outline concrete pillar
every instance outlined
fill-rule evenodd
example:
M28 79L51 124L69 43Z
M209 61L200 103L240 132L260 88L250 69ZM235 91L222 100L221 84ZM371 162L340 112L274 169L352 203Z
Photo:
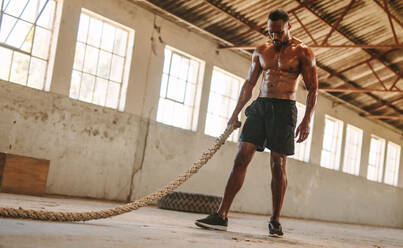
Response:
M323 140L325 117L324 113L318 110L319 111L316 111L314 116L314 120L312 120L314 123L312 134L312 139L310 157L310 164L316 166L320 166L321 153Z
M206 122L208 106L209 97L211 82L213 69L214 65L210 63L206 63L205 65L202 86L201 98L200 103L198 121L198 125L197 132L204 135L204 131Z
M69 96L72 67L74 62L74 55L79 22L79 18L81 10L81 6L76 1L72 1L58 1L58 4L62 4L60 22L55 25L58 25L58 32L54 32L54 36L57 36L57 43L54 54L54 58L52 78L49 90L56 93Z
M398 183L398 187L399 187L403 188L403 154L402 145L401 148L400 153L399 170Z
M369 159L370 143L371 137L370 133L364 131L363 133L363 137L361 153L361 160L360 167L359 176L366 178L367 178L367 174L368 168Z
M343 123L342 139L341 143L340 158L339 166L338 170L341 171L342 171L344 164L344 158L346 138L346 133L347 123Z

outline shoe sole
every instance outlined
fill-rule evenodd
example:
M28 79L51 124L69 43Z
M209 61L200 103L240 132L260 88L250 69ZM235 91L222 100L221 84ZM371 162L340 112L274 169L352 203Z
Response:
M270 234L267 236L275 238L282 238L283 236L284 235L276 234Z
M226 231L227 229L227 227L225 226L210 225L208 224L196 221L195 224L196 226L201 227L207 229L209 229L221 231Z

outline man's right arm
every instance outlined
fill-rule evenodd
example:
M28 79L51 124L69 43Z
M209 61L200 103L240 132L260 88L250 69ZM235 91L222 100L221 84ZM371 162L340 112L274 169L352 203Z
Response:
M240 112L244 106L250 99L252 95L252 91L257 82L258 79L262 71L261 65L260 64L258 52L256 50L258 49L257 47L252 56L252 63L247 78L246 78L241 90L239 98L236 106L231 117L228 122L228 125L233 125L236 127L240 127L241 124L238 119L238 116Z

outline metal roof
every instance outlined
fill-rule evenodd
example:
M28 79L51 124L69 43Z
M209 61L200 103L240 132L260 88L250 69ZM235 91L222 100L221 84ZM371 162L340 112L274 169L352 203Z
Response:
M403 70L403 1L399 0L280 0L269 1L265 0L146 0L142 1L130 0L199 32L210 35L216 39L219 49L233 49L251 51L258 44L267 41L266 26L268 13L275 8L282 8L290 14L291 33L313 49L317 59L319 83L319 88L338 98L359 108L362 116L380 120L403 131L403 96L402 92L403 84L402 80Z

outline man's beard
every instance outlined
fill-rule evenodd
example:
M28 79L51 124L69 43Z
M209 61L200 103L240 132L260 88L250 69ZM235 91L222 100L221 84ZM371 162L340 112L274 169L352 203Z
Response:
M280 51L281 49L282 48L286 46L288 42L288 40L281 41L277 40L275 41L273 41L275 50Z

